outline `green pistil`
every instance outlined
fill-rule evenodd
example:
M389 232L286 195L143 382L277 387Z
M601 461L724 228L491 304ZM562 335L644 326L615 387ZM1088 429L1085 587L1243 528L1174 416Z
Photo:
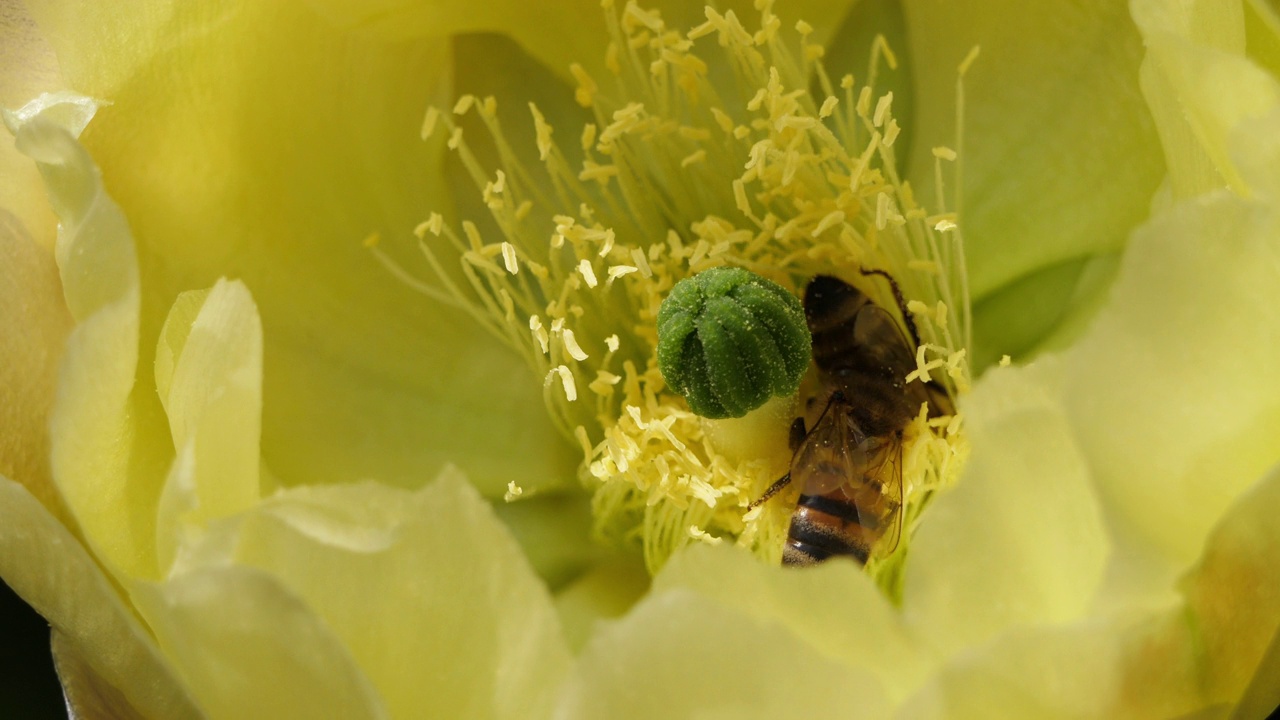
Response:
M740 267L717 267L678 282L662 304L658 317L658 339L657 356L659 368L669 386L685 398L694 413L709 418L741 417L776 396L785 397L795 393L811 358L810 336L799 299L780 286Z

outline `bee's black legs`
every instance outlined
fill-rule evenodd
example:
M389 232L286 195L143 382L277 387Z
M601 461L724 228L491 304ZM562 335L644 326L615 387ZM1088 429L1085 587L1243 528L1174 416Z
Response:
M748 506L748 511L763 504L776 495L790 483L791 479L790 472L789 472L770 486L762 496L751 502Z

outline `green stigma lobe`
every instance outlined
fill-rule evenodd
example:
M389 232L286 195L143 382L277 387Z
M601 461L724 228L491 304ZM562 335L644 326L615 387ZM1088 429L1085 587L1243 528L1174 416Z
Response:
M663 302L658 315L658 366L669 387L684 397L695 414L710 418L740 417L766 403L771 397L794 395L811 358L811 341L800 300L777 284L739 267L715 267L676 284Z

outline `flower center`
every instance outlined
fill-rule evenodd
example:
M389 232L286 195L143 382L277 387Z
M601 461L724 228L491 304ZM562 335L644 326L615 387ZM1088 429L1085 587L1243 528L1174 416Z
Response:
M900 134L891 93L875 96L877 67L897 62L883 40L876 41L863 83L848 74L833 83L805 22L788 31L764 0L758 31L749 32L735 15L706 8L706 22L684 33L667 28L658 13L630 3L619 13L606 2L611 39L605 64L612 76L603 84L576 65L577 101L595 114L579 135L584 160L573 168L539 109L531 105L541 168L529 165L504 141L493 98L462 97L451 114L478 113L500 154L502 167L491 172L480 166L451 115L432 109L425 119L424 136L444 128L501 230L502 238L484 238L472 222L462 222L460 234L435 213L416 232L435 277L428 283L413 279L375 248L388 267L431 296L461 306L526 358L542 383L551 419L583 452L580 476L593 491L597 531L606 538L638 547L655 572L676 549L691 542L734 542L776 562L787 531L791 506L781 502L746 510L788 467L787 429L795 412L794 400L776 401L741 420L710 421L691 412L684 399L667 387L658 369L656 321L660 305L675 283L709 268L737 265L796 293L815 275L838 275L895 314L898 304L886 286L860 270L879 269L896 279L921 337L911 381L933 380L954 397L968 388L969 308L960 229L942 202L942 177L957 153L942 147L933 149L939 198L932 213L920 207L895 167L894 145ZM924 411L907 426L902 462L906 540L929 494L955 477L966 451L958 415L931 418ZM445 265L455 254L461 259L462 285ZM870 570L887 576L894 563L872 561Z

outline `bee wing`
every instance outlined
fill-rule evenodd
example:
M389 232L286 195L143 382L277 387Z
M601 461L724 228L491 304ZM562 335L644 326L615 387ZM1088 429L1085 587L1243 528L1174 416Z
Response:
M858 311L853 326L853 342L856 349L846 367L833 372L833 379L844 385L852 400L864 407L873 409L882 417L864 418L873 426L867 428L869 434L879 434L903 427L919 410L921 404L929 399L928 387L920 381L906 382L907 376L916 369L915 351L897 321L884 308L868 303Z
M903 487L903 444L900 439L892 439L866 455L868 462L865 468L866 478L874 481L867 484L879 493L878 502L858 503L860 524L883 528L883 533L875 548L876 554L882 558L893 552L899 541L903 519L904 492Z
M823 495L845 486L853 480L861 477L866 464L866 456L861 446L862 437L853 437L846 406L831 407L837 403L831 403L813 429L803 440L793 456L791 474L792 480L798 484L802 493L809 495Z

